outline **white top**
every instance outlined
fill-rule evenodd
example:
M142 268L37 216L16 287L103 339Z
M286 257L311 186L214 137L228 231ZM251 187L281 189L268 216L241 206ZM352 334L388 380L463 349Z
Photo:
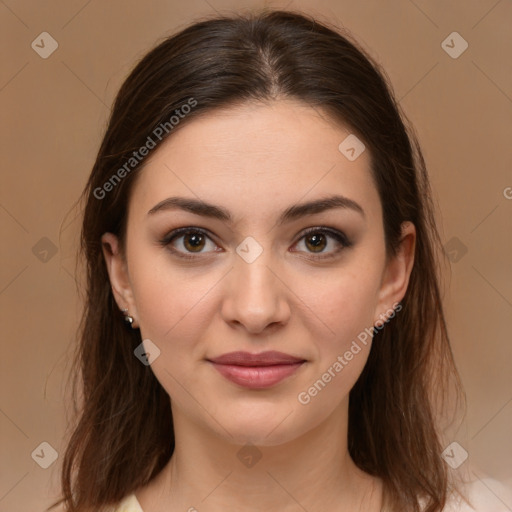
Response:
M496 480L489 478L483 478L482 480L478 480L471 483L465 488L465 495L471 502L474 508L471 507L459 497L452 497L443 510L443 512L510 512L512 509L512 489L506 487ZM135 495L130 493L112 512L144 512Z
M113 512L143 512L143 511L134 493L125 498Z
M452 496L443 510L443 512L508 512L512 511L512 489L505 486L497 480L486 477L479 480L476 480L466 485L460 490L470 502L472 507L462 500L460 496Z

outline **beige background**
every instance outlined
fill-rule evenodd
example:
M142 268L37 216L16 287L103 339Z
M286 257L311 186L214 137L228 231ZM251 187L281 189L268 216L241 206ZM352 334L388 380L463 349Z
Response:
M74 207L93 162L115 93L133 64L157 41L201 15L266 6L301 9L346 27L386 69L400 102L416 128L423 147L441 216L441 233L452 254L452 275L445 300L455 356L468 394L469 409L466 421L452 436L468 453L478 478L488 475L512 486L512 398L511 355L512 283L510 265L512 258L512 158L510 148L512 121L512 2L508 0L463 1L419 0L368 1L330 0L271 2L215 0L163 1L50 1L0 0L2 62L0 84L2 163L0 197L0 225L2 232L0 276L0 306L2 337L0 404L0 512L41 511L52 501L57 489L61 456L45 470L30 455L45 441L62 455L66 419L64 379L80 308L74 281L74 253L79 224ZM30 45L45 30L58 42L58 49L45 60ZM457 58L450 57L441 44L455 30L470 46ZM488 493L501 494L497 487L490 485ZM47 458L50 449L42 447Z

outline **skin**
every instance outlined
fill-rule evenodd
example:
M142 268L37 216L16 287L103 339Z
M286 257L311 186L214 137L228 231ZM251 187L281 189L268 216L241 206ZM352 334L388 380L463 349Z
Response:
M405 295L413 263L415 228L411 223L403 223L403 239L397 256L386 261L381 203L370 173L369 150L350 162L337 147L352 132L309 106L287 99L265 104L249 103L202 116L181 127L154 152L138 178L130 199L125 250L121 252L117 238L108 232L101 238L113 291L120 309L127 308L144 340L149 338L161 351L150 368L170 396L176 439L175 453L161 474L135 494L145 512L199 510L290 511L378 511L381 506L383 482L357 469L347 450L348 396L365 365L371 344L361 345L361 351L305 406L297 400L298 394L309 389L363 331L388 314ZM307 360L297 372L269 389L251 390L226 380L206 359L239 349L253 353L275 349ZM346 208L335 208L276 225L279 214L291 205L339 194L358 202L365 214ZM159 202L173 195L202 200L230 210L233 224L176 209L147 214ZM178 236L172 244L176 251L196 257L188 261L158 242L174 229L188 226L204 228L209 234L195 251L189 237ZM318 253L304 229L326 226L346 234L353 245L345 248L327 234ZM258 258L249 264L235 250L250 235L264 249ZM262 457L249 468L236 455L249 442L251 453ZM330 254L335 257L314 260Z

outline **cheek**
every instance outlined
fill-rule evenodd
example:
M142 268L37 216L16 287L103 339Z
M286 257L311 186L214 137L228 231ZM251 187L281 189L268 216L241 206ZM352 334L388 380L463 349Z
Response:
M198 276L178 268L173 268L165 251L145 250L138 250L134 249L130 255L130 271L131 283L138 317L143 337L152 339L156 343L165 345L172 341L176 347L182 344L188 344L194 339L194 333L201 331L206 320L205 309L208 305L207 296L212 284L212 278L206 274L202 276Z
M303 280L303 287L299 294L310 309L317 315L317 332L320 327L324 335L318 338L326 341L321 348L331 352L345 350L358 335L373 326L373 320L377 301L380 276L375 268L343 268L336 272L332 271L323 277L316 276L316 278Z

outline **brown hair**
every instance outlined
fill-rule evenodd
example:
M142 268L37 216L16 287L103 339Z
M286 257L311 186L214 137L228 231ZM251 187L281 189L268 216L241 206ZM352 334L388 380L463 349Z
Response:
M383 70L346 33L297 12L265 10L259 13L204 19L167 38L142 58L123 84L117 96L111 117L83 196L85 207L81 244L86 263L86 296L74 371L80 377L82 406L63 460L61 500L69 512L101 511L144 485L161 471L175 450L170 399L148 366L142 365L132 353L141 340L139 331L127 329L113 297L99 239L105 231L123 237L131 188L146 159L129 171L125 164L156 129L192 98L197 103L169 134L204 113L248 101L268 101L283 98L299 99L348 127L365 143L371 157L371 172L381 200L388 258L393 255L400 241L402 221L413 221L417 235L415 260L401 312L376 333L367 364L350 393L348 439L349 453L360 469L383 479L386 501L397 511L419 512L422 499L427 512L442 511L450 485L442 453L436 410L445 404L448 389L456 389L458 399L462 393L449 342L441 301L439 262L436 256L440 246L425 163L414 130L407 125ZM126 172L114 183L112 177L124 164ZM98 191L111 179L108 194ZM76 411L76 379L73 387Z

